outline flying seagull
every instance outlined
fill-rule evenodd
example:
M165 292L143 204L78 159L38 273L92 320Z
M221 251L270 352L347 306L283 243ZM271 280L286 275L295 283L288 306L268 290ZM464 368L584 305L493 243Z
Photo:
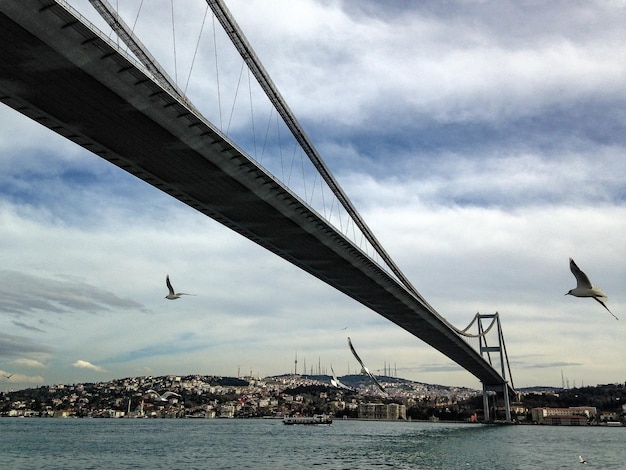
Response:
M587 464L587 462L580 454L579 456L579 463L583 464Z
M159 393L152 389L151 389L149 390L148 390L144 393L145 395L156 396L158 401L167 402L171 396L180 397L182 396L174 392L168 391L167 391L161 395L159 395Z
M184 295L193 295L195 294L179 293L175 293L175 292L169 279L169 275L166 275L166 284L169 291L168 295L164 298L170 300L175 300L179 298Z
M13 374L5 375L3 374L4 377L8 379L9 379L15 374L11 373Z
M362 367L361 372L363 375L367 375L383 393L387 393L386 392L382 385L378 381L373 374L369 371L360 358L356 352L352 344L350 337L348 337L348 341L351 351L355 357Z
M341 382L337 377L333 369L332 365L331 364L332 379L330 380L332 385L337 388L341 388L349 390L353 390L352 389Z
M600 288L593 287L589 279L585 273L580 270L572 258L569 258L570 262L570 269L577 281L577 287L568 291L565 295L570 295L578 297L592 297L598 302L616 319L619 319L609 309L604 302L608 299L606 295Z

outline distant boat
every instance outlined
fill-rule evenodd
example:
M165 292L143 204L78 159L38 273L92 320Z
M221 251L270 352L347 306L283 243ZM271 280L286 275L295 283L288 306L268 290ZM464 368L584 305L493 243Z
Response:
M287 417L283 418L283 423L286 425L294 425L298 424L303 425L328 425L332 424L332 418L327 415L313 415L315 416L305 417L300 416L296 417Z

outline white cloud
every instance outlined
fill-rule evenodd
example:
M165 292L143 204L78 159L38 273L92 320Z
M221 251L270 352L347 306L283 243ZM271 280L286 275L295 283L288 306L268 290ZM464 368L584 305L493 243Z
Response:
M105 372L107 371L103 368L99 366L93 364L87 361L82 360L78 360L72 364L72 368L73 367L81 369L87 369L99 372Z
M240 16L244 30L293 108L301 116L343 123L367 125L367 121L382 113L388 118L402 110L428 116L442 122L452 122L474 120L494 122L522 115L533 115L557 103L587 96L596 100L600 96L618 97L626 84L626 76L617 58L621 53L623 36L615 16L615 6L597 4L592 7L564 6L527 9L508 3L461 9L461 15L444 6L438 14L433 14L432 6L415 4L404 8L401 16L384 17L377 11L376 16L359 13L357 6L303 1L272 9L271 16L249 14L251 2L232 2L231 11ZM594 35L580 33L595 24Z
M46 368L45 364L38 360L25 358L19 358L11 362L13 365L34 368Z

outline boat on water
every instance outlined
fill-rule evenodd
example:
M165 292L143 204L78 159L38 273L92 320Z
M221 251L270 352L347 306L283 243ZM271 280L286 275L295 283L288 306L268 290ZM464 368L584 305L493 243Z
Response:
M298 424L303 425L328 425L332 424L332 418L327 415L316 415L312 416L304 416L284 417L282 422L286 425L294 425Z

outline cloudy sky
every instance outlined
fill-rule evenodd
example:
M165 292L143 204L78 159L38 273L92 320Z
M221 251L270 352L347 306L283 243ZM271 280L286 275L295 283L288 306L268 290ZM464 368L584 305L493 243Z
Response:
M283 0L274 2L231 0L226 2L263 63L334 174L387 251L430 304L453 324L464 328L476 313L500 313L515 386L561 385L562 376L573 386L626 381L626 53L626 4L621 0L535 2L443 1L406 2ZM429 383L478 387L480 382L441 354L373 312L219 224L2 105L0 113L0 389L15 389L47 384L89 382L139 375L187 374L272 375L293 371L296 352L299 372L333 368L340 375L358 370L345 341L348 334L371 371L391 366L398 376ZM250 148L250 114L217 112L215 89L220 89L219 109L253 108L232 96L241 64L213 29L210 12L199 36L206 3L176 2L174 29L169 1L137 14L139 1L119 0L121 12L155 56L206 115L245 148ZM609 297L608 306L621 320L617 321L595 301L563 295L576 284L567 264L570 256ZM164 300L166 273L177 290L197 294L174 302ZM87 0L71 2L98 25ZM256 123L256 135L271 126Z

